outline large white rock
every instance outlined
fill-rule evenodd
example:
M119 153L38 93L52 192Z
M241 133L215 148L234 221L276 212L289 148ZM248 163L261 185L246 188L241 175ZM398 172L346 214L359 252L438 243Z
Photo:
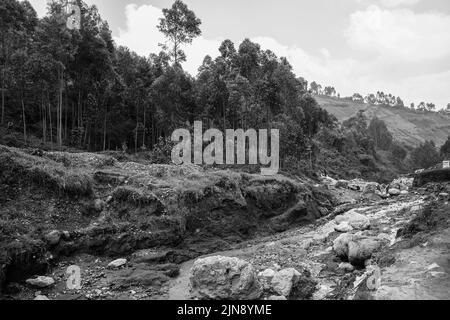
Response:
M33 287L40 288L45 288L51 286L55 283L54 279L50 277L40 276L39 276L36 278L26 280L26 283L31 286Z
M370 220L365 216L353 210L350 210L344 214L340 215L335 218L335 222L339 225L342 223L347 222L353 229L360 230L365 230L369 228L370 226Z
M46 301L50 300L49 298L43 295L40 295L36 296L34 300L39 301Z
M346 221L345 221L341 223L340 224L335 226L335 230L338 232L344 233L349 232L353 230L353 227L349 225L350 224Z
M127 259L119 259L115 260L109 263L107 267L112 269L117 268L119 268L123 266L127 263Z
M191 270L191 275L190 279L192 296L196 298L205 299L213 299L252 300L257 299L262 295L262 290L255 271L252 265L246 261L233 257L214 256L196 260Z
M271 283L274 291L280 295L286 297L290 297L292 290L300 279L301 275L298 271L293 268L287 268L289 269L284 269L277 272L274 276Z

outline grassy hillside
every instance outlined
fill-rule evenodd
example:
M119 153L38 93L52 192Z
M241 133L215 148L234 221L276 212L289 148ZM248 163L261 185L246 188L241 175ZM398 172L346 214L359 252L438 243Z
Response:
M365 114L369 118L376 116L385 122L396 140L409 145L415 146L426 140L433 140L439 146L445 143L448 136L450 136L450 115L445 115L437 113L428 113L424 114L412 112L407 109L394 108L381 106L359 103L337 98L324 96L315 96L320 106L337 117L339 121L343 121L353 116L360 110L365 110Z

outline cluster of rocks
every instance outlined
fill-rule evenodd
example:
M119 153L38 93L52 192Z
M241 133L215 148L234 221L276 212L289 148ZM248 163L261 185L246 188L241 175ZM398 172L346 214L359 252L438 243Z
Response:
M191 275L190 280L192 297L202 299L248 300L260 299L264 298L270 300L284 300L292 298L306 298L314 293L315 287L315 283L311 279L307 272L301 273L297 270L293 268L288 268L279 270L267 269L258 273L250 262L234 257L213 256L196 260L191 270Z
M397 196L404 195L408 195L410 189L413 185L413 178L407 178L403 177L395 180L388 185L384 185L374 182L370 182L363 180L359 179L349 180L336 180L330 177L326 176L321 176L321 182L325 185L340 189L345 189L354 191L362 193L362 198L375 199L384 199Z
M387 237L382 234L376 237L364 234L364 231L370 228L371 224L370 220L365 216L359 213L354 210L350 210L344 214L336 217L335 220L336 223L335 230L342 233L333 241L333 249L337 256L345 260L350 262L350 267L348 264L342 264L339 268L349 271L353 270L351 266L364 266L367 260L371 258L373 253L385 245L387 241Z

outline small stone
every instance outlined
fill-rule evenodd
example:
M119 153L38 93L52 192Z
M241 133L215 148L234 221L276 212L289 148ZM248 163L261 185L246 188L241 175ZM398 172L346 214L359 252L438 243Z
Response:
M338 267L339 269L350 272L354 271L354 266L349 263L340 263Z
M95 211L100 212L102 211L105 205L105 202L99 199L95 199L97 200L94 200L94 207Z
M116 260L115 260L109 263L107 267L110 268L119 268L123 266L127 263L127 259L118 259Z
M57 230L54 230L45 235L45 239L48 243L48 244L53 246L58 244L60 242L61 236L61 232Z
M402 190L400 193L400 195L407 195L410 193L406 190Z
M55 283L54 279L50 277L40 276L39 277L32 279L30 279L26 280L26 283L31 286L33 287L40 288L45 288L50 286L54 284Z
M392 189L389 189L388 193L392 196L396 196L400 195L401 191L400 190L395 188L390 188Z
M70 238L70 232L68 231L64 231L63 230L62 235L65 240L69 240Z
M267 300L276 301L280 301L287 300L287 298L283 296L271 295L273 296L268 297Z
M263 271L258 274L258 277L262 278L267 281L271 281L274 276L275 276L276 272L270 268Z

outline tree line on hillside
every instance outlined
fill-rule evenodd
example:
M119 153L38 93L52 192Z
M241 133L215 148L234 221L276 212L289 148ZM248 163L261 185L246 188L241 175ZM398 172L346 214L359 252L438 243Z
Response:
M55 0L50 3L47 16L39 20L29 1L3 0L0 4L0 41L1 111L0 142L17 146L36 144L43 148L61 148L65 146L92 151L117 150L132 152L146 151L158 156L157 161L166 162L170 151L170 135L175 128L192 129L194 121L201 120L205 130L212 127L221 129L238 128L246 129L276 128L280 130L280 155L282 166L303 168L333 161L342 162L336 168L353 168L362 163L357 175L367 171L367 162L377 161L377 150L385 150L394 157L406 158L407 150L394 142L384 123L378 119L369 123L362 113L340 125L336 118L320 108L308 89L308 81L295 75L287 59L262 48L247 38L237 46L229 40L223 41L218 49L218 57L206 56L195 77L185 72L181 64L187 59L182 47L201 34L201 20L180 0L175 1L171 7L163 10L163 16L158 27L168 41L161 45L161 52L144 57L114 43L108 24L101 17L95 6L89 6L81 0L75 1L81 9L81 29L72 31L65 27L63 0ZM325 91L335 96L336 90L331 87ZM380 169L375 166L370 170L374 172Z
M371 93L364 96L359 93L355 93L350 97L343 98L352 101L376 105L380 105L401 108L408 108L413 111L418 112L432 112L436 110L436 105L432 103L421 102L416 105L415 103L412 103L407 107L401 97L394 95L390 93L385 93L382 91L377 91L376 94ZM340 98L340 95L333 86L323 86L314 81L309 84L309 92L313 94ZM450 113L450 103L441 111L444 113Z

